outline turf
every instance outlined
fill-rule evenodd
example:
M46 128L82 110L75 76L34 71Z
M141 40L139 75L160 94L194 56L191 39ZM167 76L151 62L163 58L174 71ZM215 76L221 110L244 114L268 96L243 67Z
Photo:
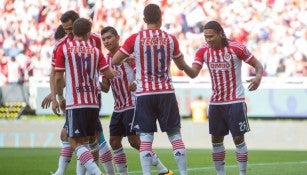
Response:
M59 148L0 148L0 175L48 175L52 171L56 170L59 152ZM249 150L249 156L248 175L307 175L307 151L271 151ZM200 149L188 149L187 154L189 174L192 175L215 175L215 171L212 165L210 150ZM138 152L136 150L126 149L128 160L128 164L130 175L141 175L141 171ZM156 152L165 165L174 171L175 175L179 175L171 150L165 149L157 149ZM237 164L235 160L235 155L233 150L227 150L226 157L226 169L227 175L238 175L238 171ZM75 174L75 167L76 161L74 156L66 174L71 175ZM154 168L152 170L153 174L157 174Z

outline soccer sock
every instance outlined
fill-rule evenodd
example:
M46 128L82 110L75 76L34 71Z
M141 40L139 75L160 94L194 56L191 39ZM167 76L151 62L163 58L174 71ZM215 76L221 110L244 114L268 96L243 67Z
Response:
M89 144L89 147L93 156L93 158L98 167L99 167L99 144L97 140L95 140L95 142Z
M93 157L91 153L84 145L79 145L75 150L75 152L77 156L81 163L81 165L85 166L86 170L92 175L101 175L102 173L96 163L94 162Z
M212 160L213 158L215 168L217 172L217 175L225 175L225 171L224 169L225 161L224 163L225 157L225 148L223 142L219 143L213 143L212 146Z
M76 167L76 174L79 175L85 175L86 171L86 168L82 165L80 160L78 159L80 158L77 158Z
M152 143L154 138L153 133L141 133L140 136L140 142L141 140L140 147L140 160L142 168L143 175L151 175L151 171L152 159L153 156L152 151Z
M124 151L123 147L122 147L118 149L113 151L114 155L114 162L117 169L120 174L121 175L128 175L128 169L127 164L126 155Z
M103 166L106 173L106 175L115 175L115 172L112 160L113 159L112 154L110 150L106 141L104 141L104 142L100 144L99 149L99 158L102 163Z
M168 170L160 160L154 151L153 149L152 151L152 156L153 154L152 161L152 166L156 166L157 168L158 173L167 173L168 171Z
M168 132L168 137L170 142L171 142L173 150L173 154L177 163L177 165L179 169L181 175L188 175L187 168L186 151L185 146L182 140L181 134L178 132L177 132L170 134Z
M245 142L241 142L243 143L236 145L236 155L238 163L240 174L241 175L246 175L247 166L248 156L248 152L247 147Z
M64 175L67 168L71 159L73 152L73 150L72 150L68 141L62 141L62 146L61 150L58 164L58 168L55 174L58 175Z

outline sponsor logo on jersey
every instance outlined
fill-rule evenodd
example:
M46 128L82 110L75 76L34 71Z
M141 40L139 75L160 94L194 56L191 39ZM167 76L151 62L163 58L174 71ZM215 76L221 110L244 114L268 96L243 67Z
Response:
M210 69L215 70L227 70L231 67L229 62L212 62L214 63L209 63L209 65Z

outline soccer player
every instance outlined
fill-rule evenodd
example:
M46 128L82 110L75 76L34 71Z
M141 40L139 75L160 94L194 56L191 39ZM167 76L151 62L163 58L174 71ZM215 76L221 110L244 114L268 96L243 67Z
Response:
M110 79L103 78L102 85L102 90L107 93L111 87L114 99L114 112L113 112L110 124L110 144L113 150L114 158L114 162L117 168L118 172L122 175L127 175L128 173L126 154L125 153L121 142L122 142L123 137L127 136L129 142L132 147L138 150L140 149L140 140L139 136L136 132L131 130L131 126L134 114L135 104L135 95L133 91L137 90L136 89L135 76L135 65L134 58L128 58L129 60L123 62L119 65L111 65L112 57L120 47L119 42L120 37L117 32L115 28L108 26L101 29L101 38L103 44L109 52L106 56L107 61L109 65L113 68L115 75L114 79ZM152 152L153 158L152 165L157 167L159 175L167 174L168 175L172 175L173 173L165 167L154 152Z
M55 114L59 115L60 112L59 105L55 97L56 95L54 92L54 68L56 57L56 52L59 47L64 44L71 41L73 38L72 28L73 22L79 18L79 16L74 10L69 10L62 15L60 19L63 27L67 35L62 39L58 42L56 44L53 51L52 60L52 65L50 79L50 84L51 94L46 97L51 96L52 104L52 108ZM101 160L106 173L111 175L114 174L114 169L112 161L112 155L110 150L104 138L100 121L98 118L96 129L97 129L96 134L96 138L90 138L90 144L93 151L94 158L97 163ZM57 175L61 175L65 174L65 172L70 161L73 153L70 147L69 143L67 139L67 122L65 122L64 126L61 132L62 147L61 152L59 159L59 163L57 171L53 174ZM91 44L101 50L101 40L99 36L93 33L92 32L87 43ZM77 162L77 174L85 174L85 167L81 165L79 159ZM100 103L100 90L98 97ZM96 140L100 140L99 144ZM44 100L43 102L48 102Z
M261 82L263 71L263 66L249 51L245 46L235 41L227 39L223 29L219 23L215 21L210 21L204 25L204 36L207 43L196 52L195 58L191 68L187 66L184 66L184 71L192 78L196 77L205 63L208 67L211 77L213 93L210 100L209 109L209 130L212 137L212 156L217 173L217 175L225 175L224 165L225 163L225 148L223 142L224 136L231 132L236 149L236 155L239 167L240 175L246 175L248 156L248 150L245 142L244 135L246 132L250 131L248 120L246 114L246 106L244 94L244 88L241 79L241 69L242 61L254 67L256 73L255 77L248 80L249 84L248 88L251 92L257 89Z
M160 7L155 4L149 4L143 9L144 21L148 28L129 36L119 51L116 52L112 59L112 64L118 65L128 56L133 53L135 54L136 74L137 89L136 94L137 98L136 103L135 116L133 124L133 128L140 133L140 159L143 175L151 175L151 164L153 155L152 150L152 146L154 138L154 132L157 132L157 128L156 121L158 121L162 132L166 132L173 149L173 153L181 175L188 174L187 170L186 155L186 149L182 139L180 130L181 124L178 106L170 72L170 64L173 59L178 68L182 70L181 66L186 65L182 54L179 48L178 40L172 35L160 29L162 22L162 15Z
M57 99L62 111L65 110L66 116L68 123L68 135L71 148L73 149L81 163L91 175L101 175L102 173L97 165L94 161L93 157L90 151L84 143L88 142L88 137L95 137L97 119L99 118L98 88L97 75L99 72L104 74L108 78L113 78L114 76L113 72L106 62L100 49L87 42L90 36L92 25L90 21L84 18L78 18L73 24L72 28L74 36L73 40L60 46L56 53L55 72L55 91L57 95ZM66 94L64 99L63 90L66 84ZM66 77L64 80L64 72Z
M56 30L54 34L54 38L56 41L57 42L61 39L65 37L66 35L66 33L62 25L59 25ZM49 108L52 101L52 95L51 93L47 95L43 100L41 104L41 106L44 110L45 109Z

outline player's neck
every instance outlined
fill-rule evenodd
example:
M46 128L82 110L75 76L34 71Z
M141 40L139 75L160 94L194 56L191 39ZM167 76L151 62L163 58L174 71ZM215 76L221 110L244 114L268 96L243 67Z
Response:
M157 24L147 24L147 29L160 29L161 25Z
M81 37L77 36L74 36L74 40L87 40L89 38L85 36Z

